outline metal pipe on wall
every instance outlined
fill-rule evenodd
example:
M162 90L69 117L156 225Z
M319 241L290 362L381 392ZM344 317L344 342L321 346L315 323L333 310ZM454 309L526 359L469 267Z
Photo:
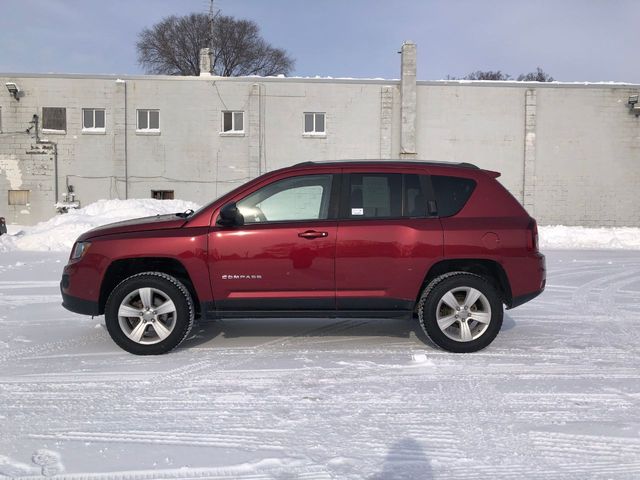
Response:
M32 123L34 124L36 144L45 144L53 146L54 160L54 203L58 203L59 199L58 174L58 156L57 143L49 140L41 140L39 136L39 118L37 114L34 114L32 118Z
M127 118L128 120L127 101L127 84L125 80L124 85L124 158L125 180L125 199L128 199L128 133Z

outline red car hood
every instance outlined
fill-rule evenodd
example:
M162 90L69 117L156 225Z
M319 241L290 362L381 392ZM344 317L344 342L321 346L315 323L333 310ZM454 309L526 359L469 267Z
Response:
M159 215L123 221L109 224L97 227L82 234L77 241L82 241L99 236L127 233L143 231L147 231L165 229L176 229L181 227L186 223L186 219L178 217L174 214L169 214L165 215Z

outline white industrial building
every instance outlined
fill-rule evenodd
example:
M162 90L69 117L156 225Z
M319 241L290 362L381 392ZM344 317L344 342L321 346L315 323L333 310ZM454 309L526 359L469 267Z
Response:
M9 223L32 224L54 215L56 202L73 200L84 205L103 198L180 198L203 203L262 173L299 162L347 159L416 159L472 162L483 168L502 172L501 181L541 223L594 226L640 226L640 106L636 103L640 85L453 81L416 81L416 46L410 42L402 46L401 80L256 77L225 77L127 76L0 73L0 213Z

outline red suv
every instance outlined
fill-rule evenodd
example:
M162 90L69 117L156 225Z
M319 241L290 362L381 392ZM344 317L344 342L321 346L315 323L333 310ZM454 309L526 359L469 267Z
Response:
M63 304L68 310L93 316L105 314L107 329L117 345L134 354L162 354L176 347L189 333L196 318L253 317L417 317L426 334L440 347L453 352L475 352L490 344L501 328L504 303L509 309L535 298L545 288L545 259L538 250L537 223L496 179L499 174L464 163L385 161L307 163L264 174L196 211L127 221L96 228L78 237L61 280Z

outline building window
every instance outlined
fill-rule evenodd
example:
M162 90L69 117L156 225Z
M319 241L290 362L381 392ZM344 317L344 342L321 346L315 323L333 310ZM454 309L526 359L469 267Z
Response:
M42 112L42 125L43 131L47 131L49 133L66 133L66 109L58 107L43 107Z
M222 133L244 133L244 111L223 111L223 126Z
M83 117L83 123L82 127L83 131L94 132L105 132L105 109L86 108L82 109Z
M321 135L321 136L326 134L325 125L325 113L311 112L304 112L304 135Z
M142 110L137 110L137 132L160 132L159 114L160 114L159 110L149 110L146 109Z
M151 197L154 199L161 200L165 200L174 199L174 191L172 190L151 190Z
M29 190L8 190L8 205L29 205Z

